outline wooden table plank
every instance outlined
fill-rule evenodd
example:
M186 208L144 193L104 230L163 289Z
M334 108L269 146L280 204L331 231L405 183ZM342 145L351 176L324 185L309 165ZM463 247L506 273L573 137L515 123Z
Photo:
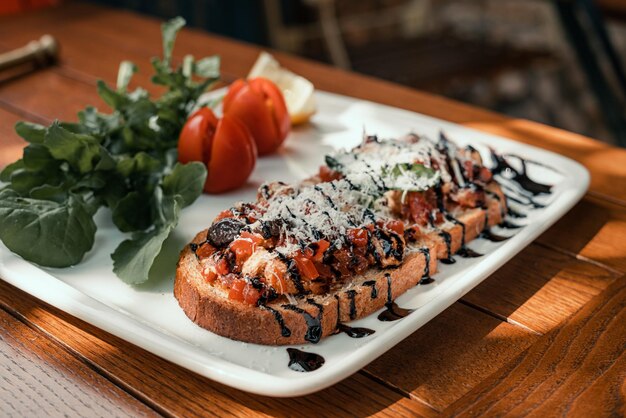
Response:
M217 383L188 371L58 310L0 280L0 304L16 315L22 315L24 320L64 346L100 373L160 412L177 416L203 415L208 412L221 416L254 416L259 415L282 416L319 416L320 410L329 415L415 416L419 414L429 415L433 412L426 406L408 398L360 374L355 375L328 389L309 396L287 399L263 397L246 393Z
M141 416L159 416L154 411L100 375L42 334L28 327L0 308L0 377L0 410L2 416L49 416L54 417L71 415L76 416L100 416L104 417Z
M461 300L506 320L522 325L539 333L546 333L571 316L589 301L612 283L620 274L597 265L579 260L571 256L533 243L465 296Z
M21 117L13 113L8 112L0 108L0 147L2 151L0 153L0 170L5 166L21 157L22 153L22 148L27 144L15 132L13 128L16 122L22 119Z
M539 341L497 373L487 379L476 389L453 405L445 412L457 416L501 416L505 414L513 416L594 416L626 416L626 294L626 278L622 277L584 307L562 326L542 337Z
M626 231L626 205L617 204L598 198L586 197L551 228L539 238L539 242L552 246L564 249L570 252L606 265L626 273L626 247L625 243ZM626 183L623 179L621 183Z
M380 379L392 383L402 390L437 410L442 410L461 397L488 376L507 364L509 360L530 346L539 336L522 328L514 326L483 314L467 306L456 303L423 327L366 367L367 371Z

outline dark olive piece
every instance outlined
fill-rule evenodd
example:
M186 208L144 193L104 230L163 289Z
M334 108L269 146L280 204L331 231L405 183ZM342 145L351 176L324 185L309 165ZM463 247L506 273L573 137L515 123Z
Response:
M229 245L239 234L241 230L245 225L242 221L232 218L224 218L213 224L209 229L207 235L207 241L216 248L223 248Z

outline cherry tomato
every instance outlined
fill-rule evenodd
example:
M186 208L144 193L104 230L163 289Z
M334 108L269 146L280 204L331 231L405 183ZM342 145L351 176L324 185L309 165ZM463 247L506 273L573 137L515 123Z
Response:
M237 188L245 183L255 166L257 153L255 142L245 125L233 117L226 115L219 120L210 109L205 107L200 109L190 116L181 132L178 145L178 158L180 162L185 163L193 161L201 161L207 166L208 174L203 190L208 193L220 193Z
M250 80L239 79L231 85L223 101L224 114L239 119L247 126L256 142L259 155L266 155L276 150L286 138L291 128L290 118L281 92L273 82L263 78L255 78Z

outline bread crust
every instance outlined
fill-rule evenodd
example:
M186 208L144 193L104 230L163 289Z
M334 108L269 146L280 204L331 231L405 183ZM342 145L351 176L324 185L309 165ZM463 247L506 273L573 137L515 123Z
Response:
M284 296L266 305L281 316L284 326L283 328L272 311L229 299L225 290L205 282L201 272L201 266L189 245L182 251L177 267L174 289L174 294L185 314L194 322L200 326L222 336L246 342L268 345L289 345L305 343L308 328L306 314L284 308L288 301ZM371 269L363 275L353 277L350 283L325 295L312 295L307 298L298 298L296 306L312 317L320 320L322 338L335 333L339 323L364 317L384 307L388 301L389 283L391 283L391 301L419 283L426 270L426 255L420 252L412 252L406 255L401 266L391 269ZM501 200L489 198L486 209L470 209L457 217L465 226L465 244L475 239L485 227L486 222L490 226L500 223L506 212L505 198L499 188L493 192L501 196ZM431 255L429 267L430 275L436 274L438 259L449 257L448 249L444 239L435 232L419 244L428 247ZM463 240L462 234L463 228L459 225L452 225L442 229L450 234L450 251L453 255L461 248ZM199 243L204 241L207 231L198 233L192 242ZM289 330L289 336L282 335L285 329ZM366 285L362 283L370 281L376 282ZM377 295L373 299L373 287ZM321 305L321 310L315 305Z

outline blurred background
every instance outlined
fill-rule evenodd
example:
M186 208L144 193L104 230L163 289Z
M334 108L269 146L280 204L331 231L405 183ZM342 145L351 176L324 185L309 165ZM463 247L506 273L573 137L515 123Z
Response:
M623 68L626 51L626 0L228 0L90 0L92 2L163 18L182 15L191 25L211 32L307 57L340 67L438 94L517 117L530 119L620 145L626 146L626 79ZM0 13L6 14L58 4L63 0L0 0Z

